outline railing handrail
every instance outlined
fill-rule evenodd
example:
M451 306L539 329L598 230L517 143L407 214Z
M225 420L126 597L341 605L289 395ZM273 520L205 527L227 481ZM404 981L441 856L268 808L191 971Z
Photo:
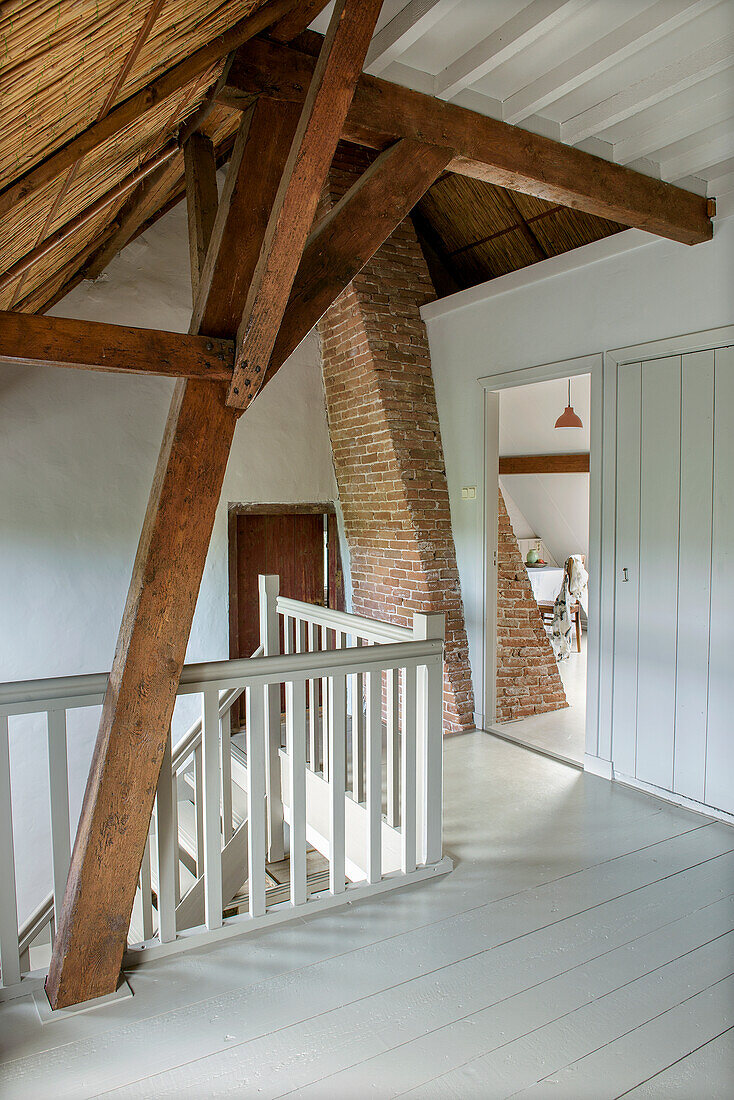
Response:
M406 663L416 665L442 654L443 642L439 640L414 640L411 635L411 640L377 646L299 653L200 663L184 666L179 687L179 694L189 694L218 683L221 690L238 686L243 679L275 684L290 675L299 679L323 677L338 669L348 669L350 673L367 672L375 668L405 667ZM98 705L103 701L109 674L88 674L78 676L11 682L0 685L0 715L12 715L50 710Z
M278 595L276 606L279 613L297 617L348 635L369 639L382 643L411 641L414 637L412 629L329 608L300 601Z

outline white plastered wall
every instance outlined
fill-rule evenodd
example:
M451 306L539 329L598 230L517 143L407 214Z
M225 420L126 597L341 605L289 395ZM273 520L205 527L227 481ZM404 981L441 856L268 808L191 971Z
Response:
M0 554L3 578L0 635L0 678L4 681L109 670L173 385L169 380L48 368L4 367L0 379ZM324 403L317 336L308 337L239 422L217 513L186 658L188 662L228 658L228 583L227 506L229 502L323 502L337 499ZM105 280L82 284L53 309L55 315L186 332L190 315L190 289L185 208L182 203L110 263ZM36 904L50 883L44 723L34 719L11 719L11 758L20 919ZM99 713L92 710L69 715L69 754L72 821L76 822ZM179 729L191 715L178 712Z
M484 453L483 404L478 379L602 353L616 348L727 325L734 321L734 217L717 222L714 241L691 248L632 230L425 306L422 312L427 324L447 471L455 543L465 609L475 696L483 698L483 502ZM609 732L601 721L598 742L586 750L609 759ZM461 486L477 485L476 499L462 500ZM614 470L604 472L605 483L614 484Z

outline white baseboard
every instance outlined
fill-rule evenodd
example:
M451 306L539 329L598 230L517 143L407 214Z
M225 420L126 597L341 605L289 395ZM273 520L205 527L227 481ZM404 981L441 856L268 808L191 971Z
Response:
M637 790L650 794L662 800L709 817L734 825L734 814L727 812L648 783L615 771L614 776L615 780Z
M608 760L589 754L585 754L584 761L584 771L602 778L609 780L614 779L612 762Z

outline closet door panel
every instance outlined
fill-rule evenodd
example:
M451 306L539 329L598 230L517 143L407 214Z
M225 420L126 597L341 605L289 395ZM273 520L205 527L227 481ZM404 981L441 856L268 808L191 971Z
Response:
M734 481L734 347L715 350L713 511L710 647L705 803L720 809L734 813L734 697L733 693L734 589L734 495L732 488Z
M678 584L677 674L673 790L697 801L704 802L706 747L711 557L713 453L714 376L714 351L706 351L683 356L681 382L680 538Z
M642 405L639 606L637 740L636 777L642 780L670 790L673 783L678 593L681 359L677 356L642 363Z
M638 583L639 573L640 469L641 407L641 364L623 364L619 367L617 407L617 518L615 556L616 564L613 703L612 751L615 770L629 776L635 776L637 707Z

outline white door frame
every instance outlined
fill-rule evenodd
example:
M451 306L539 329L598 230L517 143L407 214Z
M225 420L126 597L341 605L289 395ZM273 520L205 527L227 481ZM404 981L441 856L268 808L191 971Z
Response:
M493 727L496 710L496 633L498 462L497 446L498 410L497 392L502 390L535 383L587 374L591 377L590 414L589 584L589 614L587 638L587 678L585 751L587 763L604 754L599 747L600 655L602 650L601 609L602 577L602 503L603 357L600 353L483 377L477 380L485 392L484 443L483 602L481 618L483 625L483 678L484 688L483 711L485 729Z

